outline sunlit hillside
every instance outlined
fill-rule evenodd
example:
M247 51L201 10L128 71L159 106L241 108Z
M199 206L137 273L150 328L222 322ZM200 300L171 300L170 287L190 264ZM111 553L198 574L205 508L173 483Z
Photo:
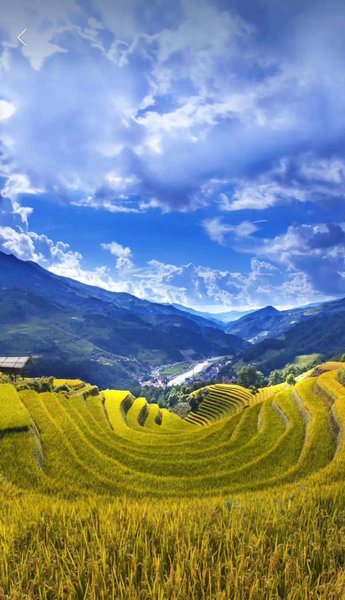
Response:
M345 389L335 378L336 370L298 381L294 387L284 385L261 389L256 395L239 386L215 385L196 410L183 419L155 404L148 404L145 398L135 398L127 391L106 390L99 393L97 389L77 381L75 387L55 381L56 391L39 393L33 390L18 390L10 383L0 385L1 416L0 425L3 432L0 468L4 477L19 487L76 496L86 490L101 494L167 497L199 497L265 488L301 480L311 476L321 482L341 479L343 475L344 455L342 444L343 408Z
M129 391L99 390L81 381L54 380L52 390L40 392L29 389L30 381L0 384L0 466L3 501L0 511L0 579L4 598L155 598L261 599L272 598L342 598L345 583L344 554L341 550L344 518L345 424L345 388L336 376L342 366L337 362L315 370L292 387L285 384L262 389L255 395L241 386L213 385L197 411L184 419L141 398L134 398Z

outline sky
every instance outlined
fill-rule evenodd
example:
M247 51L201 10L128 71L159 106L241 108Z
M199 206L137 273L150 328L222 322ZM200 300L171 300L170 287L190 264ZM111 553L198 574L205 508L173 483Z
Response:
M115 291L123 291L154 301L173 302L208 311L254 308L270 304L282 308L345 296L345 2L339 0L111 0L0 0L0 249L24 260L33 260L52 272ZM16 38L25 28L24 45Z

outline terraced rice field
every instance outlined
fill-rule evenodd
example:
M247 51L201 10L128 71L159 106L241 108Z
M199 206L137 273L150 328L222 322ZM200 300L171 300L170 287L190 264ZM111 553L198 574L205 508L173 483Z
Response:
M208 391L207 395L201 402L196 410L190 412L186 417L186 421L198 425L209 425L212 421L224 418L226 416L234 415L246 408L250 407L259 402L270 399L279 391L286 388L286 384L281 384L264 388L260 388L255 395L249 390L238 385L226 384L215 384L200 389L193 393L196 398L200 392Z
M284 385L260 390L256 397L242 387L214 385L205 399L198 418L182 418L126 391L107 390L97 396L84 394L91 386L69 381L70 393L37 393L31 390L17 391L11 384L0 384L0 600L207 600L343 600L345 592L345 435L345 389L336 379L336 369L314 377L305 378L292 387ZM66 385L62 379L55 385Z
M0 385L0 424L2 429L0 463L1 474L18 487L77 496L91 490L98 494L162 497L201 497L260 489L301 479L319 473L321 478L324 468L338 460L342 421L335 428L331 394L335 385L339 395L342 388L331 375L302 380L293 388L283 385L261 390L255 397L245 388L220 384L212 386L196 412L191 413L184 419L141 398L135 398L127 391L106 390L102 394L84 399L83 388L69 394L39 393L29 390L19 392L10 384Z

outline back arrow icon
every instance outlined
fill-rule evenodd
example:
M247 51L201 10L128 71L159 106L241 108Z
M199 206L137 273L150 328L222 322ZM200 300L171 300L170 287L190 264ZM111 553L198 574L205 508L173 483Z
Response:
M21 36L23 36L27 30L27 28L25 28L17 37L17 38L24 46L28 46L27 45L21 38Z

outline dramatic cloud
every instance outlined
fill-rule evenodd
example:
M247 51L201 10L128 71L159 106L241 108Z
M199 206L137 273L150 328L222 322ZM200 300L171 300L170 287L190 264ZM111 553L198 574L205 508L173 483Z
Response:
M231 187L232 191L227 194L220 192L218 200L220 211L236 211L248 209L263 210L277 205L286 204L292 201L297 201L302 203L315 201L328 202L330 198L341 200L345 199L345 159L316 159L309 153L296 158L284 158L270 170L256 178L236 180L225 182L218 182L213 187L214 191L220 187Z
M345 224L323 224L319 225L312 225L290 226L285 234L278 236L272 240L266 240L262 246L257 248L257 252L275 262L287 265L290 269L301 273L308 279L311 288L328 295L340 295L345 293Z
M43 266L47 268L53 264L57 266L69 264L73 261L80 261L82 257L78 252L71 251L69 245L61 241L55 242L43 234L39 234L30 230L28 219L32 212L31 208L22 206L17 202L0 195L0 251L13 254L23 260L31 260L39 263Z
M197 306L256 306L266 303L289 305L344 294L344 266L345 131L344 56L345 5L342 0L299 0L298 5L290 0L250 0L243 2L216 0L178 0L173 3L137 0L47 0L3 0L0 29L0 248L27 260L34 260L57 273L116 291L127 291L153 300L174 301ZM82 235L92 226L92 235L87 249ZM69 216L78 217L78 225L72 233ZM16 38L25 26L25 47Z
M345 125L345 97L337 92L345 85L343 65L345 8L341 0L326 2L301 0L298 11L287 1L260 0L246 3L183 0L164 7L157 1L111 2L107 0L48 2L16 0L5 0L2 5L1 43L2 93L0 116L3 129L3 175L18 174L29 177L34 187L48 191L51 198L116 212L135 212L160 207L164 210L194 210L220 198L220 208L227 210L262 209L295 199L320 200L329 190L343 198L343 169L345 146L338 138ZM296 175L290 170L280 180L272 167L285 160L298 166ZM27 47L18 45L16 38L22 23L28 24ZM224 181L224 186L215 197L205 191L213 180ZM319 184L314 188L307 185L310 179Z

